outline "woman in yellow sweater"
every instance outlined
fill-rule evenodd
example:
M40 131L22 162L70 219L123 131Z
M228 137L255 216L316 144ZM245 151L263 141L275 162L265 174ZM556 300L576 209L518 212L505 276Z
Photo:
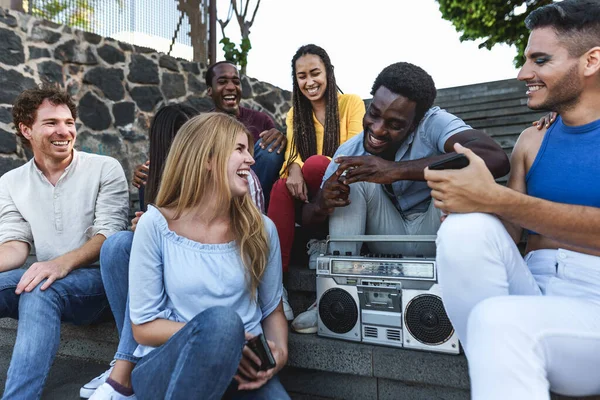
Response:
M281 177L274 185L271 194L268 215L276 225L280 240L283 266L283 271L287 273L294 236L295 222L300 220L302 207L318 190L331 157L342 143L362 131L362 122L365 112L365 107L361 98L356 95L338 93L333 66L327 53L320 47L310 43L299 48L292 59L293 95L293 107L287 114L287 136L288 142Z

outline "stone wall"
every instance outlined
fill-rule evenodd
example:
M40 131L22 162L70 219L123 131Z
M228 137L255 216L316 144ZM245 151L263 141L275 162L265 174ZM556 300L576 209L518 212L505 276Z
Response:
M172 103L188 103L202 112L213 108L212 100L206 96L206 86L204 82L205 65L174 58L153 50L132 45L31 17L26 14L0 8L0 175L24 163L32 156L30 151L22 147L14 132L11 113L12 104L19 93L23 90L45 82L60 83L78 101L79 107L77 148L84 151L109 155L118 159L122 164L129 180L132 168L145 161L148 146L147 133L152 116L161 105ZM242 77L242 105L268 113L283 130L285 122L285 115L291 106L291 93L248 77Z

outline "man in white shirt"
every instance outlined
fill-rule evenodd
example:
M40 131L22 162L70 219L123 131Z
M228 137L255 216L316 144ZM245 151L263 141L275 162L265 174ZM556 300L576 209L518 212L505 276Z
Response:
M26 164L0 177L0 318L9 317L19 320L16 340L9 369L3 398L36 399L41 397L43 386L59 345L61 320L79 324L87 324L96 320L108 306L97 261L102 243L110 235L126 228L128 213L128 189L123 169L117 161L109 157L78 152L73 148L76 137L75 121L77 114L76 106L68 94L55 88L44 87L24 91L17 99L13 108L13 122L23 144L31 147L34 157ZM28 270L20 269L35 243L37 261Z

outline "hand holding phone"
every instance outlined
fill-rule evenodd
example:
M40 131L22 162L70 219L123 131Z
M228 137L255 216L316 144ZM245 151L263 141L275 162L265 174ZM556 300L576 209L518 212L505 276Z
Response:
M429 165L428 168L431 170L462 169L469 165L469 161L467 157L463 154L457 154L445 159L437 161Z
M276 363L270 348L264 335L262 333L248 341L246 345L258 356L261 361L261 365L257 366L256 370L261 371L265 371L275 367Z

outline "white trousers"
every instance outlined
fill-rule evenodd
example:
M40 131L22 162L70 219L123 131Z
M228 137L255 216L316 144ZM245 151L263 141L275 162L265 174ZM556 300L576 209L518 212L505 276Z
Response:
M497 218L487 214L450 214L438 230L437 249L438 275L447 312L461 341L469 362L472 398L476 400L526 400L549 399L549 390L562 395L581 396L600 394L600 258L563 249L533 251L523 259L511 238Z

